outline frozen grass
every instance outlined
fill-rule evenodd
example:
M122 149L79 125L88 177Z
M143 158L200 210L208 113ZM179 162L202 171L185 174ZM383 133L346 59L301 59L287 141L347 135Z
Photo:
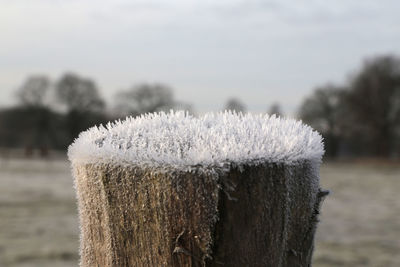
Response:
M77 250L79 245L77 216L74 193L70 173L69 165L66 160L58 161L14 160L5 162L0 160L0 267L15 266L24 266L58 267L77 266L78 260Z
M400 166L383 166L344 164L330 164L322 164L321 176L323 187L334 191L324 202L322 210L321 223L317 232L317 244L314 256L314 267L343 266L400 266L400 199L398 192L400 185ZM41 161L13 160L5 163L0 160L0 267L52 266L57 267L77 266L78 257L79 236L76 205L68 161L45 162Z
M322 208L321 224L317 232L317 244L314 256L314 266L351 266L355 267L368 266L400 266L400 199L398 191L400 187L400 166L353 164L331 164L323 165L321 171L322 187L331 189L332 193L325 201Z

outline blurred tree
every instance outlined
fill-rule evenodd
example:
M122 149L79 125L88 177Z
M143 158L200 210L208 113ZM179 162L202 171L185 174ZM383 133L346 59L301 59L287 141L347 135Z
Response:
M83 78L75 74L67 73L57 82L56 87L56 91L57 97L60 102L65 105L68 111L100 111L105 107L105 103L99 94L96 84L91 80Z
M17 91L17 95L20 105L16 108L8 110L5 114L4 120L8 122L9 127L6 131L11 135L15 135L17 142L19 142L19 146L23 145L28 152L34 147L40 148L46 156L52 133L52 112L45 102L50 88L50 80L45 76L30 76ZM20 126L13 126L12 120L16 120Z
M22 106L41 107L45 105L45 99L49 89L50 83L49 79L45 76L30 76L24 83L17 91L17 96L19 101Z
M96 85L92 80L84 78L72 73L67 73L56 83L56 95L60 103L61 103L66 107L67 113L65 119L66 120L65 124L70 136L70 141L77 137L80 132L96 124L105 122L107 119L104 113L105 102L100 96Z
M341 115L342 97L344 93L344 89L331 84L326 85L316 89L313 94L304 100L300 107L299 115L302 120L321 133L324 138L326 153L327 157L336 157L338 152L341 130L341 124L340 120L342 119Z
M136 116L144 113L148 113L160 111L167 111L179 107L185 107L184 103L177 103L174 99L172 91L168 86L161 84L140 84L142 85L134 86L127 91L119 92L116 96L116 109L117 113L121 116L129 116L127 115Z
M59 149L65 148L70 143L69 139L66 139L65 130L63 126L63 115L55 112L46 107L17 106L6 109L0 111L0 147L24 147L26 150L35 148L39 148L45 155L48 148Z
M350 80L350 89L345 99L349 113L348 114L350 121L346 126L353 136L366 136L368 143L367 145L372 148L375 155L387 157L395 152L396 141L400 138L399 134L400 122L400 58L392 55L371 58L365 61L360 71L354 75Z
M269 110L268 114L272 115L275 114L275 115L280 117L284 115L283 114L280 106L279 103L276 103L272 104Z
M232 98L228 100L225 106L224 110L228 110L245 113L246 111L246 107L240 100L235 98Z

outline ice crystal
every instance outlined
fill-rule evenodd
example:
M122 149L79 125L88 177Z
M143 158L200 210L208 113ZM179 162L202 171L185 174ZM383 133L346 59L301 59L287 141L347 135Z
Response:
M182 111L174 112L167 113L163 112L143 115L135 118L129 117L122 121L107 124L106 126L94 127L82 132L69 148L68 155L72 163L87 164L92 163L148 165L156 167L171 166L178 168L183 168L196 165L204 167L213 166L220 166L226 163L232 163L238 165L251 162L263 162L291 164L304 160L320 162L324 150L321 135L300 121L265 115L244 114L231 112L208 113L200 117L192 116Z

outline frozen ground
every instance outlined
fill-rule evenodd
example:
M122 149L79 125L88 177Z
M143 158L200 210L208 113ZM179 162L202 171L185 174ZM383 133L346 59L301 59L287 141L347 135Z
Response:
M400 188L400 166L387 165L343 164L324 164L321 170L322 183L324 187L333 191L323 205L321 223L318 232L313 266L321 267L330 266L400 266L400 198L398 192ZM78 266L78 228L74 195L68 162L61 160L48 161L30 160L11 160L5 161L0 159L0 267L19 266L32 266L55 267Z
M77 250L79 243L76 210L72 180L69 173L69 166L66 160L60 161L14 160L0 163L0 267L16 266L25 267L29 266L58 267L77 266L78 259Z
M337 164L325 164L321 171L322 186L333 191L323 205L320 228L318 227L316 248L314 256L314 266L351 266L355 267L368 266L381 267L400 266L400 166L391 165Z

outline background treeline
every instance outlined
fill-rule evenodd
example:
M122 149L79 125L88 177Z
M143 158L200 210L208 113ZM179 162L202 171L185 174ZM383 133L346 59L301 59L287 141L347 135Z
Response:
M25 148L27 155L34 149L38 149L44 157L50 149L66 149L71 142L83 131L94 125L104 124L109 121L128 116L136 116L144 113L174 109L182 109L190 111L189 105L175 101L172 91L169 87L161 84L145 84L134 86L127 90L116 93L113 107L108 107L105 100L99 93L98 87L94 81L72 73L67 73L54 83L45 76L33 76L28 78L17 91L18 104L13 107L0 110L0 148Z
M171 88L162 84L141 84L117 93L111 101L106 101L100 94L96 83L90 79L71 73L67 73L54 82L45 76L31 76L17 90L18 105L0 110L0 148L24 148L27 155L34 149L40 151L41 155L46 156L49 149L64 150L77 137L80 132L94 125L104 124L109 121L128 116L135 116L145 113L164 110L177 109L193 112L189 104L176 101ZM371 156L375 157L398 158L400 154L400 58L391 55L368 58L358 70L352 73L343 85L331 83L318 87L301 104L296 116L323 134L327 157ZM224 109L246 112L246 106L238 99L233 98L227 101ZM267 112L279 116L283 114L278 103L274 103Z
M325 140L326 156L332 157L345 156L369 156L389 158L398 158L400 154L400 58L392 55L387 55L370 58L364 61L360 69L352 73L344 84L340 85L331 83L317 88L312 95L305 99L300 108L298 116L305 122L319 131L323 136Z

